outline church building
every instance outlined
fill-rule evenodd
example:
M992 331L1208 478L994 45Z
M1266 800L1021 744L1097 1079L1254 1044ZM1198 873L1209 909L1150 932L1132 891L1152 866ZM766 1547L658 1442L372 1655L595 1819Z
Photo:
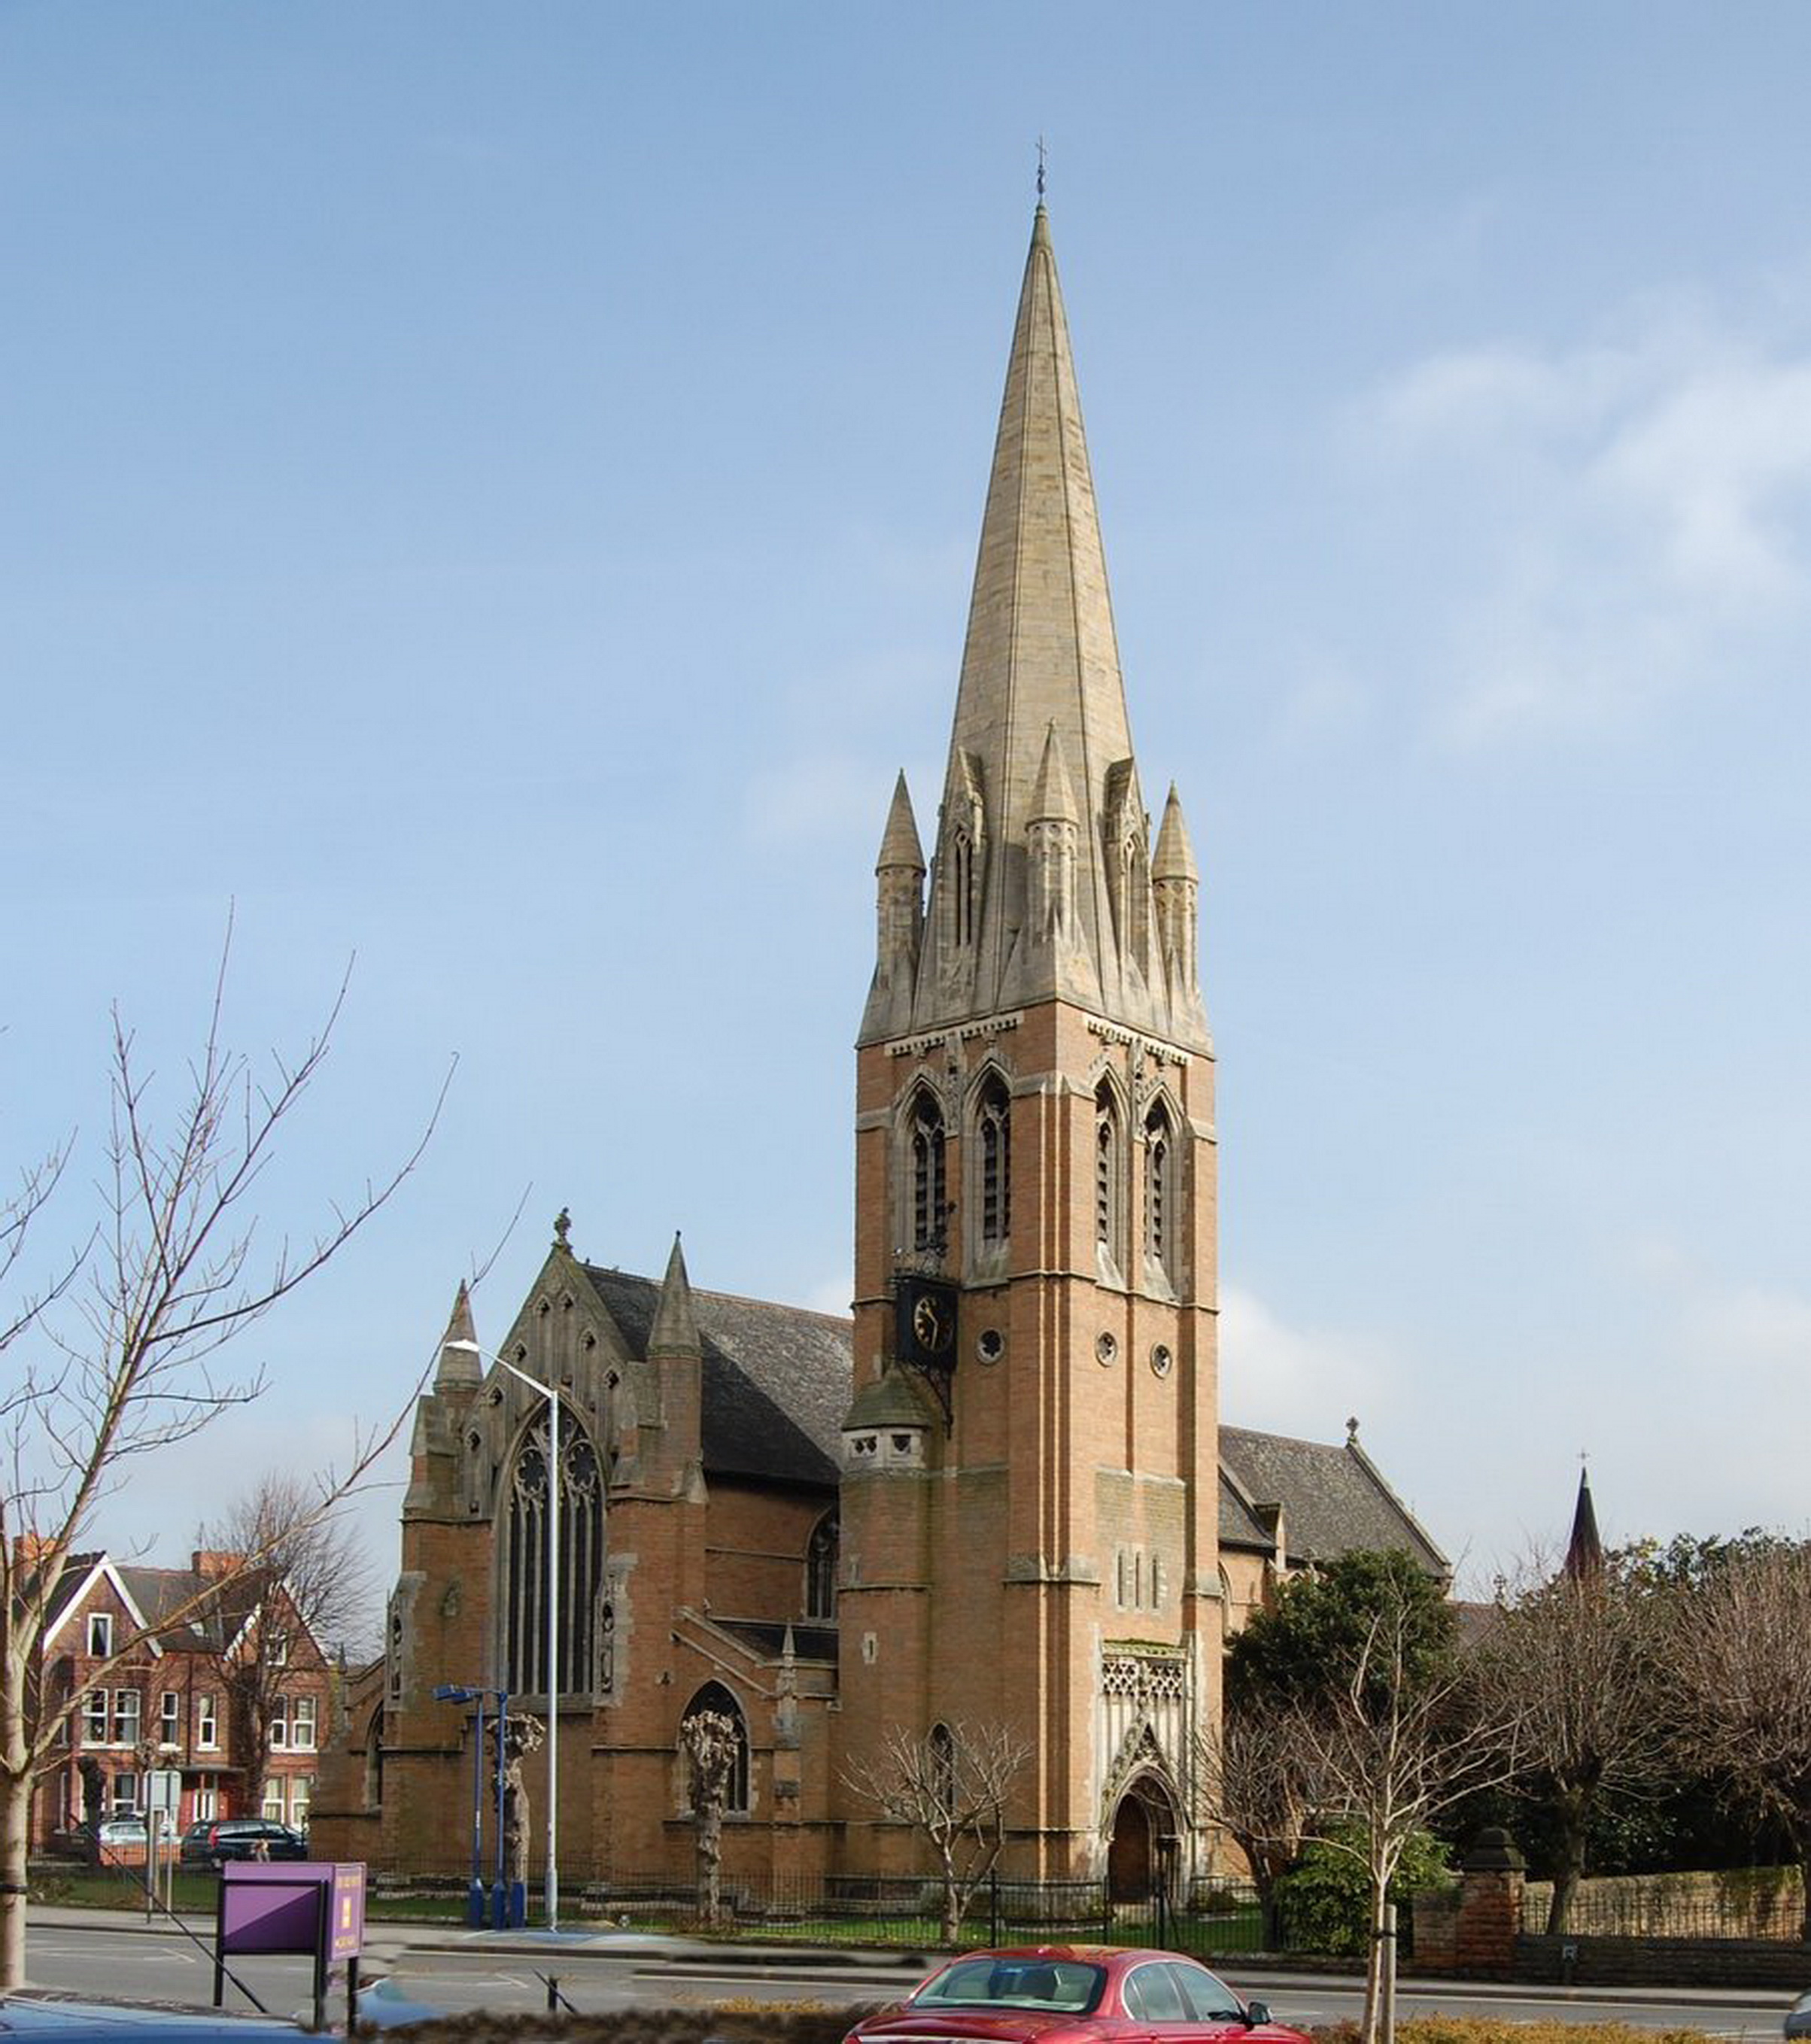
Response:
M689 1712L723 1712L740 1742L724 1850L729 1878L914 1872L922 1844L856 1793L850 1777L893 1735L952 1742L977 1727L1009 1731L1031 1756L1013 1785L1005 1868L1023 1877L1140 1876L1161 1838L1197 1873L1215 1863L1188 1794L1192 1750L1217 1716L1225 1638L1285 1573L1354 1546L1402 1546L1442 1578L1448 1568L1356 1441L1329 1447L1219 1426L1215 1062L1199 975L1198 870L1179 797L1170 789L1154 838L1129 723L1075 371L1046 213L1038 206L1011 346L943 786L927 851L902 776L885 818L877 866L877 955L857 1042L854 1303L848 1320L694 1289L677 1240L659 1282L583 1260L563 1214L542 1271L494 1352L479 1345L462 1289L417 1424L386 1651L316 1789L315 1850L396 1870L456 1870L469 1849L475 1712L436 1688L507 1689L513 1708L559 1714L559 1857L569 1882L686 1874L693 1846L679 1731ZM552 1667L545 1646L549 1585L561 1617Z

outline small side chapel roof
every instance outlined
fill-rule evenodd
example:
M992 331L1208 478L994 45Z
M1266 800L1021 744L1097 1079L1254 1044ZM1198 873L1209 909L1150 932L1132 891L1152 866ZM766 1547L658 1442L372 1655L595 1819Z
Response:
M1289 1562L1325 1562L1359 1548L1406 1551L1432 1574L1448 1577L1451 1565L1381 1476L1353 1435L1338 1447L1222 1425L1219 1433L1221 1469L1220 1539L1226 1546L1271 1546L1271 1540L1250 1507L1282 1506Z
M702 1444L706 1473L759 1477L833 1488L840 1478L840 1423L851 1397L852 1327L848 1320L793 1307L694 1289L690 1296L703 1353ZM634 1354L647 1355L662 1286L652 1279L586 1264L581 1267Z

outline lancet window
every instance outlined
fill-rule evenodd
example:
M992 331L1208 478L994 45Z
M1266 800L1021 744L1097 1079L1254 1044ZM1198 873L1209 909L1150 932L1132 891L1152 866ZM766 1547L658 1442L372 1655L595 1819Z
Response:
M808 1619L826 1622L834 1619L840 1537L838 1514L832 1512L820 1519L812 1532L806 1552L805 1577L805 1615Z
M551 1584L558 1581L558 1666L553 1676L559 1696L588 1695L597 1687L598 1623L605 1552L604 1496L596 1451L588 1435L563 1404L561 1421L559 1553L549 1555L553 1532L549 1493L549 1439L546 1412L526 1431L517 1453L506 1492L503 1567L504 1662L512 1694L544 1695L548 1693L548 1599Z
M944 1120L940 1108L929 1091L920 1091L913 1105L909 1130L909 1157L911 1208L911 1247L917 1251L932 1249L941 1245L946 1209L946 1147Z
M1121 1134L1118 1108L1111 1086L1103 1081L1095 1095L1095 1139L1094 1182L1095 1233L1097 1243L1117 1261L1121 1239L1121 1188L1123 1174Z
M1173 1285L1176 1278L1176 1165L1173 1129L1167 1111L1160 1101L1152 1108L1145 1123L1145 1253L1148 1262Z
M977 1130L979 1139L981 1238L984 1244L993 1245L1006 1242L1010 1232L1010 1100L1005 1085L996 1074L989 1078L981 1094L977 1111Z
M932 1726L927 1739L929 1786L937 1809L946 1815L953 1815L957 1807L958 1779L957 1759L954 1738L948 1726L940 1721Z

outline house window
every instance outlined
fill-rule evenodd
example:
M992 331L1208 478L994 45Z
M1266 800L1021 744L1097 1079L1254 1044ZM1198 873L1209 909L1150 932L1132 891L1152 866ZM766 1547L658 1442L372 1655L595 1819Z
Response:
M87 1621L88 1653L90 1657L105 1658L111 1655L113 1650L113 1617L110 1613L90 1614Z
M203 1694L198 1699L197 1714L198 1719L197 1745L201 1749L216 1749L218 1745L218 1723L217 1697L212 1694Z
M289 1641L286 1635L279 1629L271 1629L263 1635L263 1646L267 1665L274 1669L280 1669L287 1666L289 1656Z
M981 1154L980 1193L982 1241L990 1245L1003 1243L1009 1238L1010 1225L1010 1100L1004 1083L996 1076L989 1078L981 1096L977 1120Z
M313 1776L298 1776L290 1784L290 1823L296 1829L305 1829L308 1824L311 1805Z
M215 1787L210 1785L198 1788L194 1793L194 1818L195 1821L212 1820L217 1815L217 1792Z
M1146 1120L1145 1221L1145 1252L1148 1263L1173 1285L1175 1278L1175 1163L1172 1131L1167 1112L1160 1102L1152 1108Z
M162 1744L167 1746L178 1746L180 1739L181 1698L179 1691L166 1690L161 1693L160 1739Z
M269 1744L273 1750L284 1749L289 1746L289 1718L290 1702L287 1698L279 1696L273 1700L269 1728Z
M693 1698L684 1714L686 1719L709 1711L729 1718L734 1727L736 1749L728 1782L724 1806L725 1812L745 1813L749 1808L749 1749L746 1721L734 1696L721 1684L713 1682L705 1685ZM689 1776L686 1784L686 1801L691 1803Z
M137 1689L113 1691L110 1743L135 1746L140 1735L141 1696Z
M809 1619L827 1621L834 1619L839 1543L839 1517L834 1512L821 1519L813 1531L808 1546L806 1565L805 1616Z
M298 1750L313 1750L317 1743L317 1700L312 1695L295 1698L293 1713L293 1745Z
M121 1772L113 1775L109 1785L113 1812L119 1815L133 1815L137 1812L139 1778L135 1772Z
M561 1696L591 1694L597 1686L597 1629L605 1557L605 1504L598 1462L591 1439L562 1403L560 1432L563 1470L559 1503L558 1689ZM512 1694L547 1695L547 1622L549 1435L545 1412L522 1440L507 1489L504 1658Z
M909 1124L909 1151L912 1210L911 1247L917 1251L941 1247L946 1208L945 1130L941 1110L929 1092L921 1091L914 1102Z
M85 1744L104 1745L108 1740L110 1719L107 1692L103 1689L88 1692L83 1707L83 1736Z
M273 1777L267 1780L264 1789L260 1813L265 1819L281 1823L285 1815L284 1794L285 1785L283 1777Z

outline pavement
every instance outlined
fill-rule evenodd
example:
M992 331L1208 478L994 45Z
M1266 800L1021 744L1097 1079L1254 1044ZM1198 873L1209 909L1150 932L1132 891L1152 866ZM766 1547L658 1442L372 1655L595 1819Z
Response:
M411 1954L532 1960L544 1969L556 1954L562 1965L600 1962L669 1966L678 1971L725 1968L790 1977L827 1973L871 1978L879 1995L898 1991L927 1973L943 1954L936 1947L900 1949L689 1938L591 1923L553 1932L530 1929L497 1932L438 1923L406 1923L380 1919L367 1922L363 1968L368 1976L382 1977ZM1749 2008L1777 2013L1789 1997L1777 1988L1599 1986L1466 1981L1404 1973L1398 1981L1398 1996L1436 1995L1461 1987L1468 1999L1640 2005L1667 2003ZM167 1936L173 1925L167 1917L147 1921L142 1912L34 1905L30 1913L33 1925ZM1267 1990L1325 1985L1330 1969L1305 1969L1286 1961L1239 1958L1228 1969L1244 1985L1261 1981ZM215 1925L212 1912L179 1912L175 1923L211 1946Z

